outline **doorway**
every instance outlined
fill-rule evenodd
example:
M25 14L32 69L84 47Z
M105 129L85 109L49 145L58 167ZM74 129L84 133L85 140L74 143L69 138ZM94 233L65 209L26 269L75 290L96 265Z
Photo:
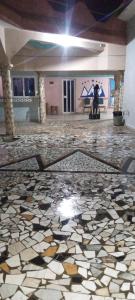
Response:
M75 109L74 101L75 99L75 80L65 79L63 81L63 112L66 113L73 113Z
M115 80L112 78L110 78L110 85L109 89L110 87L109 93L110 91L109 104L108 102L109 107L112 107L113 109L114 105L114 98L115 84Z

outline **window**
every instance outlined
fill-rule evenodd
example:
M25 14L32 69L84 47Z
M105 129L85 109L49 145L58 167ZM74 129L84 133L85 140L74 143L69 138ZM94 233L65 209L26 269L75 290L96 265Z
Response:
M23 96L23 79L21 78L13 78L13 92L14 96Z
M13 96L35 96L35 79L32 77L14 77L13 80Z
M35 89L34 78L24 78L24 84L25 96L35 96Z

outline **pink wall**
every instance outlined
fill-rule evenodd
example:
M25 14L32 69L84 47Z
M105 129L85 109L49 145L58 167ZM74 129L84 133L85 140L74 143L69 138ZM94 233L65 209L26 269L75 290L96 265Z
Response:
M4 96L3 95L2 82L2 78L0 76L0 97Z
M49 78L45 78L45 91L46 101L49 105L50 106L58 106L58 111L60 115L62 112L62 78L52 77Z
M90 86L91 88L92 82L93 79L95 81L92 83L97 84L96 83L100 85L101 82L104 90L105 96L106 99L110 98L109 97L109 78L103 77L82 77L80 78L76 78L76 112L81 112L82 110L81 105L80 101L81 103L81 96L83 88L86 87L86 88L89 92ZM108 100L104 100L106 101Z
M50 106L58 106L58 110L59 114L63 113L63 106L62 87L62 80L65 78L61 77L46 77L45 80L45 89L46 101L49 105ZM92 83L92 80L94 80L94 85L97 81L98 84L102 82L103 87L105 95L106 101L105 99L106 103L107 103L109 96L109 78L103 77L84 77L72 78L72 77L70 78L75 80L75 112L82 112L81 101L81 94L84 86L89 90Z

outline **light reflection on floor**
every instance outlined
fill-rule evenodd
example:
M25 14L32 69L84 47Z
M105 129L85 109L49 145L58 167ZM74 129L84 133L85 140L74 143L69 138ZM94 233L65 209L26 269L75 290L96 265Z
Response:
M78 197L73 195L66 199L63 199L58 208L57 207L57 211L60 215L61 216L65 218L72 218L79 214L80 212L77 207L77 201Z

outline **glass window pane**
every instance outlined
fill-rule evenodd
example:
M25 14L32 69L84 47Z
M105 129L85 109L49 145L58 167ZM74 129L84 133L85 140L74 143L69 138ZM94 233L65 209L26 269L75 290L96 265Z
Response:
M66 112L66 102L67 104L66 98L64 98L64 112Z
M66 81L63 82L64 88L64 96L66 96Z
M68 112L70 112L70 81L68 81Z
M34 78L24 78L24 84L25 96L35 96L35 89Z
M71 84L71 112L74 112L74 82L72 79Z
M13 78L13 95L16 96L23 96L23 79L21 78Z

